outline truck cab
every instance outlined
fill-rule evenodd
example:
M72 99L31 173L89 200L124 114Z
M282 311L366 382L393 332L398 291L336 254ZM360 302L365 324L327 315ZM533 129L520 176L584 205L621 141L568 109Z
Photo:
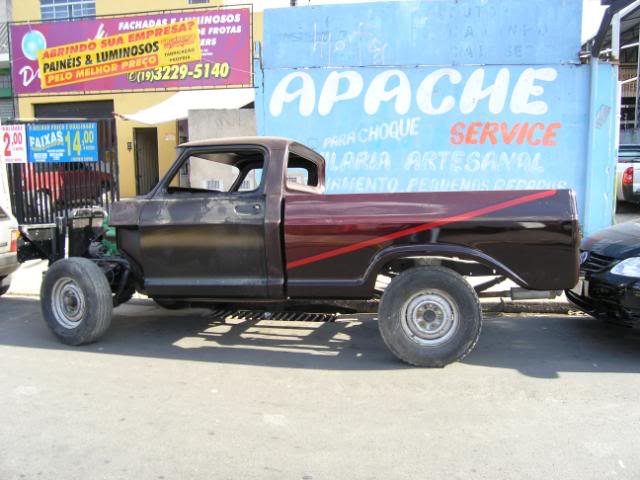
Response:
M282 228L283 200L285 195L308 194L322 194L324 190L324 159L315 152L300 144L281 139L244 139L192 142L181 145L176 162L153 190L144 197L121 201L113 206L110 217L110 225L117 227L119 248L140 270L139 277L145 280L138 288L152 297L183 297L285 299L285 281Z

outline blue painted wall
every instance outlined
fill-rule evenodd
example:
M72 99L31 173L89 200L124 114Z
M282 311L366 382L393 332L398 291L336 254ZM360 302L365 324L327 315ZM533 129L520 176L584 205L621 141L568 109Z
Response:
M318 150L328 160L327 192L445 191L500 189L572 188L576 191L583 223L589 233L610 224L612 217L616 69L610 65L579 65L581 0L445 0L436 2L400 2L336 5L265 10L261 66L257 71L258 97L256 103L259 134L289 136Z
M580 45L582 5L581 0L428 0L412 1L331 5L264 10L264 44L263 61L266 69L305 67L427 64L432 65L489 64L526 64L576 62Z

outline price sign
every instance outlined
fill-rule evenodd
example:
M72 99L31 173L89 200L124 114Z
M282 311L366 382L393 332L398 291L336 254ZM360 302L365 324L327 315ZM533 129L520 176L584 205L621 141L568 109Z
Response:
M77 123L37 124L29 124L27 131L28 153L28 161L32 163L51 162L55 163L66 162L98 162L97 127L96 122L79 122Z
M6 163L27 163L27 157L25 125L2 125L0 131L2 138L2 143L3 155Z

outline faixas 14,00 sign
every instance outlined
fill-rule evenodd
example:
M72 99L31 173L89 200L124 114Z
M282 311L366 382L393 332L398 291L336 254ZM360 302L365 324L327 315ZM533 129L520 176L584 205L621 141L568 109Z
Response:
M28 124L27 129L28 161L32 163L92 162L98 162L97 126L96 122L78 122L74 123L46 124Z
M15 92L20 95L28 95L154 89L209 88L252 85L251 11L249 7L212 9L78 20L66 22L48 22L11 25L12 80ZM175 31L177 25L187 25L189 29Z

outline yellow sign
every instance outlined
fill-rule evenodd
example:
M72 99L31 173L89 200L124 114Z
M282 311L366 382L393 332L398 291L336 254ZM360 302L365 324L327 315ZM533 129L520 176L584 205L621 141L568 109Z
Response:
M197 20L187 20L103 38L57 46L42 50L38 55L41 85L42 89L51 88L166 66L181 64L201 60L201 54L198 24Z

